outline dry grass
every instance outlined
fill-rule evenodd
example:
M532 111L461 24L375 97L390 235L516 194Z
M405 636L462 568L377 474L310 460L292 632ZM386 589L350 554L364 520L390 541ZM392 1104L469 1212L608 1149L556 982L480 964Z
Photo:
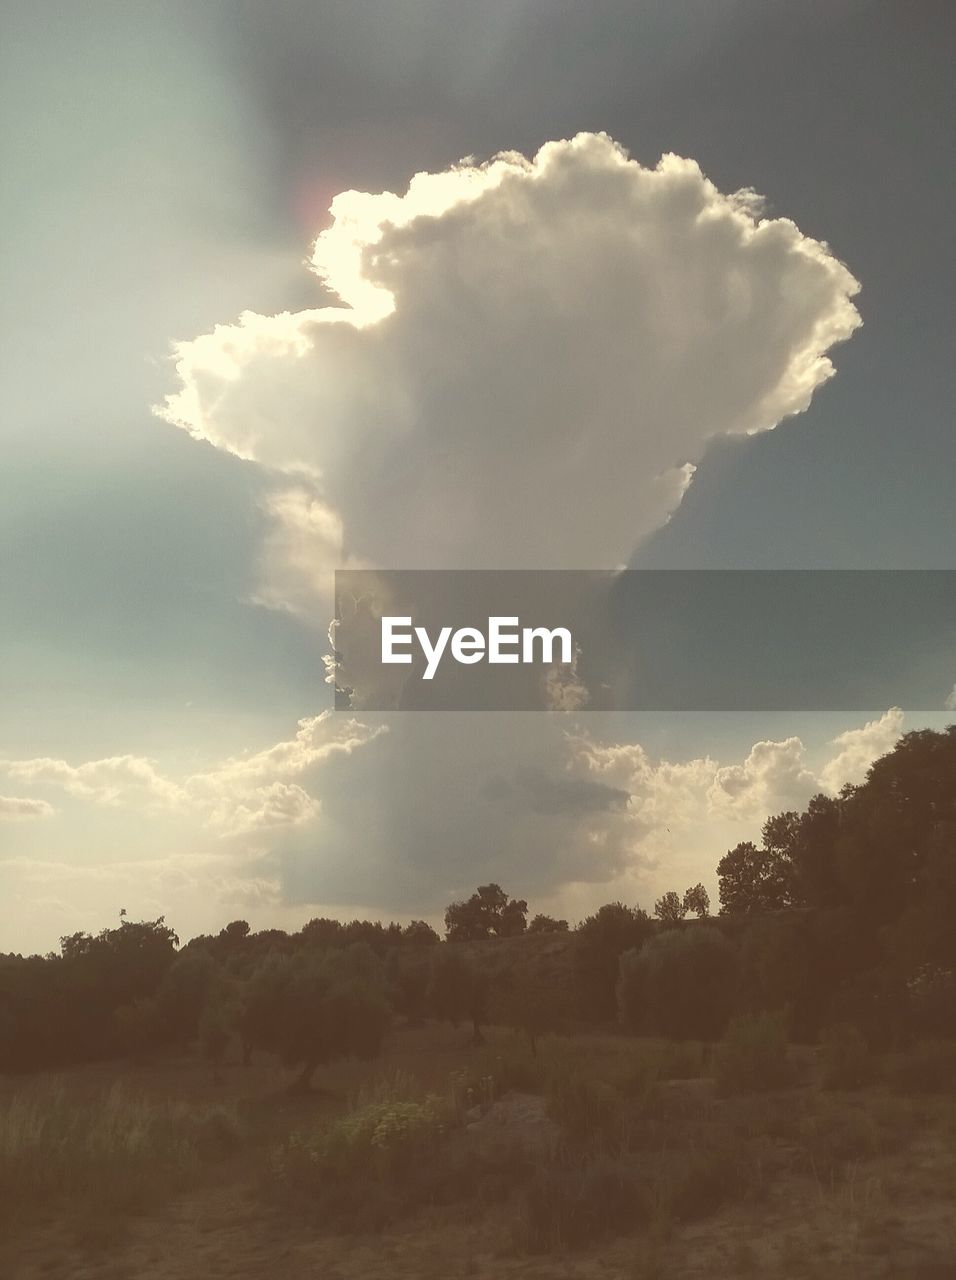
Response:
M145 1208L162 1193L187 1182L204 1160L230 1151L239 1140L239 1125L234 1106L151 1101L118 1081L100 1094L78 1100L65 1078L51 1078L24 1087L0 1102L0 1213L11 1220L38 1206L66 1205L82 1213L90 1212L121 1214Z

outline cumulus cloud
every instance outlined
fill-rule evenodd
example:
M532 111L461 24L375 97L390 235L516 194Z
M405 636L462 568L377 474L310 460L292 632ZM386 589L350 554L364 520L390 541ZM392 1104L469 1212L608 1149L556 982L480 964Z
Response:
M225 835L243 835L251 831L287 826L295 826L314 818L319 812L319 802L298 785L278 782L256 788L239 799L233 797L223 798L210 815L210 825L219 827Z
M182 790L158 772L153 761L140 757L125 755L90 761L74 766L61 759L45 757L22 760L0 760L0 771L13 780L27 784L58 787L75 797L106 805L115 805L135 799L145 799L161 804L176 804L183 799Z
M824 767L821 774L821 782L826 789L835 794L847 783L858 784L863 781L870 766L874 761L891 750L903 732L904 715L900 707L892 707L878 719L866 723L862 728L848 730L833 739L832 745L839 749Z
M764 431L804 409L833 369L827 353L857 328L856 280L828 249L784 218L765 218L754 192L721 193L692 160L670 155L645 168L603 134L583 134L544 146L531 160L514 153L413 178L404 194L341 192L313 249L311 267L340 305L272 316L248 313L174 349L178 384L159 411L174 426L271 472L270 532L261 549L257 601L326 624L325 591L333 567L460 568L615 568L676 509L711 438ZM602 742L585 730L566 732L567 716L420 716L406 711L383 729L352 725L339 740L328 722L304 722L294 740L252 756L237 757L187 782L189 795L210 797L209 818L225 833L268 834L278 880L290 902L366 902L372 908L437 905L486 877L520 885L523 894L649 875L675 833L752 819L759 809L802 804L817 786L798 739L757 745L740 763L654 761L637 743ZM575 712L584 696L574 680L552 702ZM309 778L313 750L323 754L320 807Z
M0 820L8 820L17 821L43 817L51 815L54 811L51 805L44 800L29 798L4 796L0 795Z
M710 806L715 813L727 816L765 816L775 808L791 809L803 807L819 786L817 778L806 765L804 745L798 736L781 741L762 741L755 744L743 762L718 769L708 795Z
M674 510L710 437L763 431L808 406L814 390L834 371L826 352L860 323L851 299L859 287L844 265L787 219L764 219L752 192L722 194L691 160L667 154L653 169L641 166L604 134L585 134L545 145L531 161L514 153L413 178L405 194L344 192L331 203L332 224L315 242L311 267L343 305L274 316L251 314L175 348L179 385L160 411L167 420L229 452L285 474L272 512L276 531L264 554L262 600L299 610L319 569L350 560L401 567L615 567Z
M151 813L170 811L183 816L194 815L224 836L237 836L264 829L300 825L318 815L319 801L304 787L291 779L311 780L326 762L337 756L345 757L385 732L385 726L372 727L328 711L299 721L295 735L261 750L229 758L178 781L161 772L153 761L131 756L112 757L75 764L49 757L0 761L0 772L21 783L59 788L77 799L109 807L146 802ZM0 798L0 818L39 816L54 811L43 799Z
M308 781L323 766L336 757L350 757L353 752L386 732L385 726L372 727L352 718L327 711L299 721L295 735L260 751L230 758L187 779L185 787L194 804L207 807L207 822L225 835L244 834L257 828L299 825L318 815L319 803L297 779Z

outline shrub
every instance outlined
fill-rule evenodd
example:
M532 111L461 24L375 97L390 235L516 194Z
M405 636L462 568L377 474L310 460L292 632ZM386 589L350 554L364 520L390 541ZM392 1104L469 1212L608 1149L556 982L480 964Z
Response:
M737 1016L729 1024L725 1038L714 1052L714 1065L718 1091L723 1094L730 1094L765 1091L785 1087L793 1082L793 1073L787 1055L788 1046L785 1019L782 1014L761 1013Z
M887 1073L889 1082L894 1091L905 1094L924 1093L943 1093L956 1091L956 1041L922 1041L905 1052L894 1055L889 1061Z
M652 1214L652 1199L646 1185L626 1161L600 1156L581 1166L552 1163L539 1167L525 1189L519 1214L513 1230L514 1243L519 1252L542 1253L565 1247L581 1247L613 1233L622 1233L646 1224Z
M526 1182L531 1173L529 1153L507 1135L475 1145L466 1141L458 1126L461 1109L455 1099L432 1095L408 1097L409 1081L398 1076L359 1096L350 1111L311 1131L295 1133L271 1152L269 1165L272 1182L284 1206L292 1205L316 1218L325 1228L368 1232L423 1206L448 1204L469 1198L492 1204L506 1199L519 1183Z
M875 1074L873 1059L866 1041L859 1029L849 1024L843 1024L830 1028L824 1035L821 1054L822 1068L821 1084L825 1089L838 1090L859 1089L872 1082Z
M295 1132L270 1153L270 1171L285 1200L293 1199L308 1206L326 1225L345 1228L378 1226L416 1198L415 1168L428 1165L447 1132L454 1116L446 1100L431 1095L417 1100L389 1097L363 1103L312 1132Z
M574 1145L604 1145L623 1140L623 1103L616 1090L601 1080L594 1079L573 1070L557 1070L549 1079L546 1091L548 1115L559 1125L567 1139Z
M676 1221L686 1222L696 1220L712 1215L738 1189L740 1174L732 1152L715 1148L703 1150L690 1150L680 1157L664 1180L664 1198L668 1211Z
M798 1145L806 1171L821 1181L829 1183L851 1162L874 1158L898 1144L892 1133L873 1116L859 1107L847 1106L842 1103L805 1117L799 1127L797 1138Z
M938 1037L951 1038L956 1030L956 974L951 970L933 966L924 966L907 982L913 1025L917 1035L929 1038Z

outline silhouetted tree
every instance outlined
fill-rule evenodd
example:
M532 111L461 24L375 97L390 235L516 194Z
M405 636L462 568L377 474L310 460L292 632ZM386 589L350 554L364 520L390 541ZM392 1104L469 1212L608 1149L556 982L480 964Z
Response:
M615 1017L615 993L620 955L627 950L640 948L651 931L651 925L645 911L616 902L604 906L580 923L574 933L574 965L581 1002L582 1015L593 1021L605 1021Z
M426 1015L428 1006L428 991L431 974L431 945L425 944L393 948L385 958L385 978L389 1001L395 1011L405 1017L411 1026L421 1025Z
M701 882L685 891L682 903L685 915L692 912L700 919L706 918L710 913L710 900L708 892Z
M316 1068L342 1056L371 1057L378 1055L388 1020L380 962L368 948L360 945L345 950L302 951L290 956L272 954L254 974L245 997L244 1025L254 1045L277 1053L286 1065L301 1067L295 1089L308 1090Z
M526 927L527 901L510 899L499 885L492 883L480 887L469 899L452 903L445 910L446 937L450 942L483 940L491 936L512 936L524 932Z
M739 843L721 859L717 866L721 914L744 914L776 910L789 904L789 866L779 851L756 846L752 841Z
M665 925L675 925L681 922L686 914L687 909L678 893L674 891L667 891L655 903L654 916Z
M481 1028L487 1016L487 985L483 977L460 952L445 944L431 952L431 970L428 991L428 1005L435 1017L442 1021L450 1021L456 1028L463 1020L472 1022L473 1042L481 1043L483 1039Z
M565 933L569 931L569 925L567 919L557 919L545 914L539 914L533 917L528 926L528 933Z
M404 946L430 946L440 942L440 938L436 930L424 921L420 920L413 920L401 930L401 941Z
M493 1021L522 1032L527 1038L532 1055L537 1055L537 1039L545 1033L561 1031L572 1019L570 993L565 985L554 981L551 975L517 966L503 973L490 995L491 1014Z
M716 1039L720 1036L733 1009L737 959L735 949L719 929L711 925L684 930L665 930L648 940L640 951L629 951L621 959L617 996L620 1018L626 1028L633 1031L643 1030L670 1038Z

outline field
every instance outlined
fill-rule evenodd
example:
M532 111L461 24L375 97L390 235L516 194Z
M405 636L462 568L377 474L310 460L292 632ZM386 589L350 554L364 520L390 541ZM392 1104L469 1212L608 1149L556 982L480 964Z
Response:
M188 1054L131 1066L91 1065L54 1077L7 1077L0 1084L0 1274L11 1279L188 1280L197 1276L384 1280L388 1277L550 1278L755 1276L836 1278L956 1276L956 1095L948 1061L866 1062L848 1090L833 1088L833 1051L790 1048L780 1078L744 1079L718 1047L595 1034L542 1038L535 1056L518 1034L492 1027L483 1047L471 1047L467 1030L430 1025L393 1031L375 1063L340 1062L317 1076L315 1091L299 1098L288 1092L289 1075L262 1054L246 1068L231 1060L216 1083L208 1066Z

